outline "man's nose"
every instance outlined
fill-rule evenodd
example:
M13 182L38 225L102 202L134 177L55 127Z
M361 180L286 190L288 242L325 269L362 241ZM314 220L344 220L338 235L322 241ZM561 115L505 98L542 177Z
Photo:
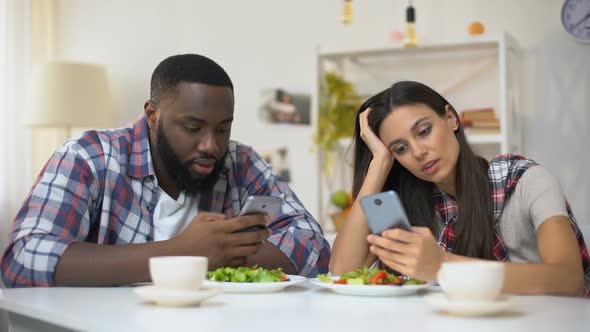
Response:
M218 148L214 133L212 130L207 130L202 136L197 146L198 150L201 152L213 153L217 152Z

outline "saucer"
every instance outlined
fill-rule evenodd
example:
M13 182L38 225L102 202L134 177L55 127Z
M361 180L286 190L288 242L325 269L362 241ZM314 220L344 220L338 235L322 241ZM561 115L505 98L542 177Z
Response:
M204 288L197 290L178 290L160 289L153 285L144 286L133 288L133 291L147 301L157 303L155 304L166 306L186 306L195 305L209 298L222 292L221 288Z
M456 315L469 316L490 315L505 311L509 308L513 306L514 302L512 297L506 295L502 295L494 301L478 301L456 300L449 300L444 293L434 293L424 296L425 302L437 309Z

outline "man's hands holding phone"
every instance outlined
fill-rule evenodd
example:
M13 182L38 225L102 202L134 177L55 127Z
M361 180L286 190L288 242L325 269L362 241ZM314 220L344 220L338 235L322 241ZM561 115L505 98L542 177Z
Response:
M246 264L246 257L257 253L263 245L264 241L270 236L270 230L266 228L244 232L237 232L245 228L266 224L270 217L265 214L250 214L228 219L225 215L211 212L199 212L198 214L182 233L170 240L177 254L207 256L209 260L209 269L227 266L238 266Z
M239 216L249 215L256 214L260 214L270 216L274 214L280 207L283 203L282 198L278 197L266 196L258 196L252 195L247 198L240 212ZM271 220L267 219L265 224L259 224L241 229L235 232L245 232L263 229L266 228L266 224Z

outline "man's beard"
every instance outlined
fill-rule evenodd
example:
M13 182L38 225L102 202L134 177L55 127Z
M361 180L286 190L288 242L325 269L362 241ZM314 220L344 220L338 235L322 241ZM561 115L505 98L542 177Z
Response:
M179 190L187 192L188 195L210 190L219 178L219 174L223 167L225 156L218 160L213 155L202 155L201 158L212 159L216 159L214 167L211 173L205 176L192 176L190 170L194 160L190 160L182 163L174 152L165 135L160 124L157 130L157 149L166 169L166 171L172 179Z

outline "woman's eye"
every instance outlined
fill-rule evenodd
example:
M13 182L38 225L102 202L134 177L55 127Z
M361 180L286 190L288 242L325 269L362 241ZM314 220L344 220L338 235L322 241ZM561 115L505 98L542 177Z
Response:
M400 146L398 146L398 147L394 149L394 153L399 154L400 154L406 151L407 147L404 145Z
M427 126L429 127L426 127L420 130L418 133L419 136L424 136L428 135L431 131L432 127L431 126Z

